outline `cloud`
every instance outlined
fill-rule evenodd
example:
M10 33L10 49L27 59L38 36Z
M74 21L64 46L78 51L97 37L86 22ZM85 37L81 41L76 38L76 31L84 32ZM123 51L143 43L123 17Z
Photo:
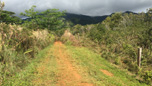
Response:
M94 16L99 16L113 13L114 12L120 12L128 11L141 12L146 10L147 9L152 7L152 0L1 0L5 2L6 6L5 5L5 10L16 12L18 15L20 12L24 12L24 10L29 9L32 5L36 5L37 6L37 10L42 11L48 9L56 8L62 10L67 10L67 12L81 14L89 15Z

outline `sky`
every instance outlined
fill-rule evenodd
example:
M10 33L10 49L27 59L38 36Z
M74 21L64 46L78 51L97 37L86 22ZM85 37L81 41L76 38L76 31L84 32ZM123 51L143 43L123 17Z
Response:
M55 8L61 10L61 11L65 10L70 13L83 14L83 15L96 16L108 15L115 12L123 12L127 11L140 12L146 12L146 9L151 8L152 8L152 0L2 0L0 1L5 2L5 6L4 10L10 11L14 12L19 15L20 13L25 11L27 9L31 9L29 8L33 5L35 5L37 6L36 10L41 11L43 11L47 9L51 9Z

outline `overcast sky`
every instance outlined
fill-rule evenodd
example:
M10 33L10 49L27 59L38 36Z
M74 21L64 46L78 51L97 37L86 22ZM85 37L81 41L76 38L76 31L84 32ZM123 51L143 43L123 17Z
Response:
M152 0L1 0L1 1L5 2L5 7L4 9L6 10L15 12L17 14L21 13L19 12L24 12L25 9L29 9L32 5L36 5L38 10L42 11L43 10L50 9L54 8L62 10L66 10L67 12L81 14L93 16L99 16L106 15L110 14L114 12L122 12L126 11L141 12L146 12L146 9L151 8L152 8Z

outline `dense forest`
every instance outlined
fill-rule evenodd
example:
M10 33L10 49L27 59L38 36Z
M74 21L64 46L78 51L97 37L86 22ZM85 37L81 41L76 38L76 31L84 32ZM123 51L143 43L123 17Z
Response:
M101 55L101 58L104 58L113 64L117 65L119 68L129 70L140 82L152 85L152 27L152 9L148 9L146 13L122 13L120 12L114 13L110 16L107 17L101 22L94 24L81 25L76 23L74 24L69 20L65 20L66 11L62 11L62 12L57 9L49 9L45 11L40 12L35 10L36 6L33 6L29 9L25 10L25 12L20 14L20 15L28 17L30 19L23 20L16 16L13 15L16 13L12 12L3 10L5 4L2 2L0 2L0 34L1 32L0 41L0 85L3 85L4 82L7 82L7 79L13 76L18 72L21 72L31 61L31 60L37 58L34 56L51 43L55 41L61 41L65 44L73 45L75 46L82 47L80 46L86 47ZM138 67L137 63L138 53L138 48L142 48L143 52L142 53L141 63L141 67ZM72 32L72 37L67 38L63 37L64 31ZM84 22L87 20L83 21Z

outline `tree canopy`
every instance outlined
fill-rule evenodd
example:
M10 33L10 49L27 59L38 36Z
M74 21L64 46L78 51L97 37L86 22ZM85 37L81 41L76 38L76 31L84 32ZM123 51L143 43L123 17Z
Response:
M21 19L18 17L13 15L16 13L9 11L4 11L3 9L5 5L5 3L4 2L0 2L0 22L4 22L8 24L12 23L10 24L16 23L17 24L21 23Z
M25 10L25 13L21 13L20 15L28 17L28 18L24 23L26 24L23 24L29 27L27 28L35 29L39 28L44 29L46 28L50 30L56 30L62 27L64 23L63 20L64 22L63 16L65 15L65 11L62 11L62 12L57 9L48 9L45 11L39 12L35 10L36 6L32 6L29 10Z

